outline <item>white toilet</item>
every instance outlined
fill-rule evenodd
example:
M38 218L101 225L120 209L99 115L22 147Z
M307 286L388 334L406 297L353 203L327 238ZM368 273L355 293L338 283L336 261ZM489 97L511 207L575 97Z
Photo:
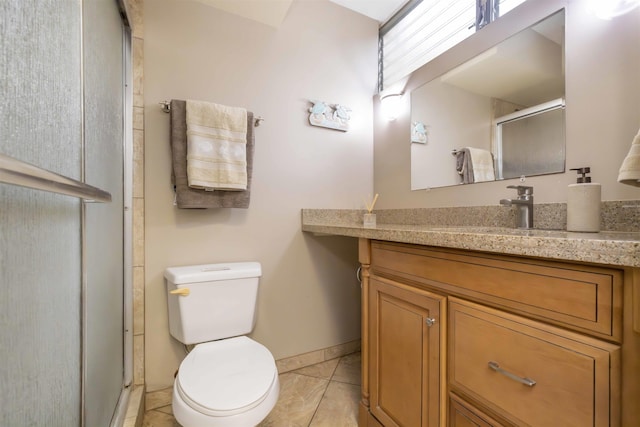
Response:
M243 335L252 331L255 323L255 312L259 279L261 275L261 265L256 262L214 264L169 268L165 272L168 297L169 322L171 335L183 344L197 344L181 363L173 388L173 412L177 421L185 427L246 427L258 425L275 406L279 393L278 374L273 356L265 346Z

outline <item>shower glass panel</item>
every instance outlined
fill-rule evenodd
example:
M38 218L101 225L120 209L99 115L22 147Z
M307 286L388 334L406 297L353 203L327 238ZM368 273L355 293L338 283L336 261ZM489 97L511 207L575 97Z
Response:
M77 198L0 184L0 334L0 426L79 426L81 421L81 205ZM75 179L80 179L82 159L81 41L81 4L77 1L0 1L0 152L18 159Z
M500 145L499 153L501 161L498 168L500 179L509 179L519 177L523 175L528 176L563 172L565 168L565 111L562 107L515 120L499 125Z
M83 5L84 116L85 154L85 175L88 182L111 193L113 202L106 204L85 204L84 260L85 264L86 284L84 290L84 304L85 328L83 335L85 375L84 381L85 413L85 426L109 426L124 385L123 296L123 214L124 80L123 41L124 32L123 23L115 0L84 0Z
M131 214L124 215L125 198L130 203L131 182L130 167L124 172L125 161L131 162L130 107L131 90L125 83L130 80L130 32L124 26L117 0L37 1L0 1L0 153L110 192L113 201L103 204L83 203L78 198L0 183L0 379L0 426L83 426L96 427L120 425L128 394L125 387L130 379L130 331L125 345L125 329L130 329L130 250L122 244L131 240Z

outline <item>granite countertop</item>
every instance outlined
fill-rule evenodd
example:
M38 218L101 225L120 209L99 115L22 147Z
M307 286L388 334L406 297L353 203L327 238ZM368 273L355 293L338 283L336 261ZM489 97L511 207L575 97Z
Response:
M379 222L375 228L365 228L354 218L361 218L362 213L354 214L352 210L344 215L335 214L340 211L302 210L302 230L321 235L335 235L441 247L483 251L504 254L521 255L568 261L576 261L619 266L640 267L640 231L604 231L597 233L580 233L561 230L544 230L540 229L524 230L500 226L398 224Z

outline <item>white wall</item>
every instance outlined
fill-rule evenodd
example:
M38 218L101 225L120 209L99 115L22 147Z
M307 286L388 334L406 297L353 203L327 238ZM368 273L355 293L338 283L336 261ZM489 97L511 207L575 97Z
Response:
M602 200L627 200L640 198L640 190L616 182L618 170L640 125L640 7L626 15L605 22L587 13L586 0L531 0L509 13L504 19L511 18L506 25L495 23L483 28L489 40L468 43L469 48L481 51L536 21L566 6L566 148L567 152L566 167L568 173L528 178L525 184L534 186L536 202L566 202L567 185L575 182L575 173L567 169L591 165L593 181L602 183ZM379 101L374 102L374 188L380 195L377 207L381 209L431 207L497 205L499 199L513 195L513 191L504 188L519 181L510 180L411 192L409 96L404 95L404 112L393 122L385 121L379 112ZM407 94L463 61L463 51L448 52L415 72L397 88Z
M146 223L145 372L148 391L171 386L174 373L185 352L169 335L163 272L169 266L232 261L259 261L263 265L257 323L252 337L266 345L277 358L296 355L360 338L360 289L356 281L357 243L355 239L310 236L300 231L300 208L362 208L362 199L373 192L373 118L372 95L375 91L377 60L377 23L325 0L294 2L281 27L275 28L191 1L145 0L145 217ZM251 205L249 209L179 210L172 206L169 147L169 115L162 112L157 102L170 99L200 99L245 108L266 119L257 129ZM309 98L352 107L351 129L345 133L308 125Z

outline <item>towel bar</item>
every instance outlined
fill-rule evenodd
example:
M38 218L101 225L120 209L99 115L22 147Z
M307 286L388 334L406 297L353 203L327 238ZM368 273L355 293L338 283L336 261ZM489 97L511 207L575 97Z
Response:
M170 113L171 109L170 102L168 101L163 101L158 103L161 107L164 113ZM256 116L254 119L254 127L258 127L265 119L264 118L260 116Z
M18 160L0 153L0 182L35 189L81 198L86 202L111 202L111 194L105 191L78 181L55 173Z

